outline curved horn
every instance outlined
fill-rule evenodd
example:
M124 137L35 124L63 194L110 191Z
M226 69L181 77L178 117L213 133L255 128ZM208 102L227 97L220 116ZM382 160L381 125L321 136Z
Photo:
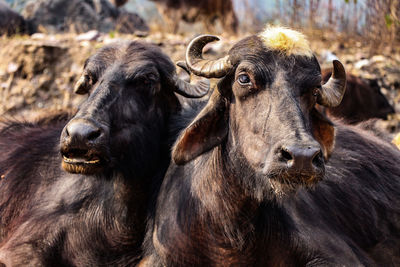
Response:
M191 41L188 46L186 52L186 59L187 67L196 75L208 78L220 78L226 75L232 67L232 65L229 60L229 56L226 56L220 59L214 60L207 60L203 59L202 54L202 50L206 44L220 39L216 36L210 35L200 35Z
M326 84L322 85L322 89L317 99L317 103L324 106L329 107L334 107L338 106L341 102L345 92L346 86L346 75L345 70L343 66L340 61L334 59L333 64L333 69L331 77Z
M190 98L200 98L206 95L208 92L210 88L210 84L209 80L205 79L200 79L197 83L193 84L187 82L181 79L175 74L172 79L173 84L175 89L173 90L177 93L185 97Z
M82 74L82 75L76 83L74 87L73 92L76 94L84 94L88 93L88 92L90 88L90 80L88 76L84 74Z

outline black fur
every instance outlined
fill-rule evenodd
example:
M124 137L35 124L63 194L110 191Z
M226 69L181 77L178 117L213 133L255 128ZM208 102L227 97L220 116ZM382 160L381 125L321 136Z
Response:
M188 128L183 131L174 148L174 153L179 159L192 148L204 147L201 155L181 166L172 164L168 170L159 193L154 224L150 225L145 244L146 256L142 262L143 266L398 266L400 262L400 151L390 144L357 127L347 126L337 122L335 144L333 149L333 124L315 110L316 96L313 92L321 82L320 69L316 59L299 56L289 56L266 49L258 37L254 36L241 41L230 50L229 58L234 67L231 73L224 77L219 83L218 92L214 92L208 105ZM281 166L280 147L289 145L310 146L317 143L328 151L322 163L324 171L317 177L311 176L302 183L300 174L288 174ZM218 142L211 148L203 144L216 130L211 127L209 132L191 132L197 125L212 124L224 117L226 132L217 131ZM244 73L249 76L251 84L241 85L237 77Z
M170 80L175 73L175 65L154 45L136 42L128 42L106 46L86 61L84 73L89 79L85 89L90 92L90 97L82 104L75 116L62 114L55 118L48 117L33 123L7 122L0 135L0 173L3 177L0 181L0 261L7 266L133 266L140 260L147 217L151 214L159 187L170 160L170 148L175 139L176 134L183 126L179 119L182 109ZM101 124L109 135L105 144L109 159L102 171L89 175L69 173L61 168L60 136L68 122L77 119L85 119Z

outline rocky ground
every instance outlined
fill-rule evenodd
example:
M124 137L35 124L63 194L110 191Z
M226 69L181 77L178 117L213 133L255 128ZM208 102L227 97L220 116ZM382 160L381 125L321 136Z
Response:
M46 108L57 109L76 107L86 97L73 94L73 87L80 75L85 59L101 47L111 42L120 42L126 40L139 40L156 44L175 61L183 59L186 46L194 36L173 35L162 33L151 33L147 36L125 35L114 33L105 34L93 31L88 33L79 35L73 34L48 35L44 34L35 34L31 36L15 36L11 38L0 37L0 114L9 116L22 115L28 115ZM386 121L383 127L390 132L400 132L400 52L385 50L371 53L370 47L365 47L362 42L354 41L348 44L344 39L314 38L311 44L323 66L330 66L331 59L334 53L344 64L348 71L365 79L375 79L397 112ZM219 42L207 47L206 50L209 56L219 56L227 52L231 45L240 37L225 37Z

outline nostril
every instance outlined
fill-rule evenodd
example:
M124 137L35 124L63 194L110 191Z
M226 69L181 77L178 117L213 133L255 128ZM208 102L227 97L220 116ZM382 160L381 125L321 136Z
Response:
M318 151L314 154L314 155L312 159L312 164L318 166L320 166L322 163L323 158L322 153L322 151L320 150Z
M288 161L293 160L293 158L290 152L287 152L289 151L285 148L282 148L281 151L281 156L283 160Z
M67 136L69 136L70 135L68 129L69 128L65 128L66 137ZM0 267L1 267L1 266L0 265Z
M98 130L96 130L88 134L87 139L89 140L93 140L98 138L101 134L101 132L99 128Z

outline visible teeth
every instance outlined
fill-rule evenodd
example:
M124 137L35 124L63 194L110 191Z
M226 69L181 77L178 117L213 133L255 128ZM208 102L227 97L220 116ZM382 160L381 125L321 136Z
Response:
M96 160L86 161L85 162L85 163L89 163L92 164L100 162L100 160L98 159L94 159Z
M95 164L100 162L100 159L88 160L80 159L68 158L65 156L63 156L64 161L67 163L80 163L91 164Z

